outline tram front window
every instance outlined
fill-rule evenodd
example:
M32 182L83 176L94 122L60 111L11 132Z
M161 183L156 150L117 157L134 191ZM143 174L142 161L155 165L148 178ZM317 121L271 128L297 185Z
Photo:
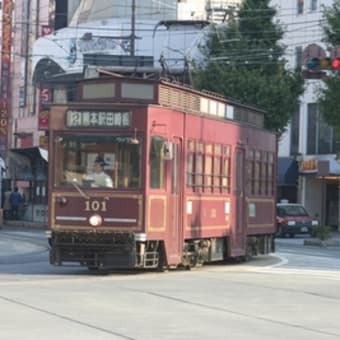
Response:
M79 135L66 135L64 136L58 136L55 140L55 186L71 186L87 188L103 188L134 189L140 187L141 179L140 174L141 164L141 145L133 142L131 136L105 136L93 135L89 136Z

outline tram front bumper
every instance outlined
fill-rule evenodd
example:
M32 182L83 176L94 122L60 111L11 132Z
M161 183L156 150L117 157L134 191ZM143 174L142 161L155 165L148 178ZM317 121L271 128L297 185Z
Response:
M136 250L134 237L133 233L117 232L104 232L100 233L86 232L52 232L51 236L50 263L54 265L62 265L65 263L79 263L89 268L108 269L129 269L136 268Z

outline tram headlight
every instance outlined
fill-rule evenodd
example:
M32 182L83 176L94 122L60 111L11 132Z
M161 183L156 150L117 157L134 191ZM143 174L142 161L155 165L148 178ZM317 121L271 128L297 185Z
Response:
M90 225L94 227L98 227L98 226L102 225L103 221L103 219L100 215L96 214L94 215L92 215L89 219L89 221Z
M68 203L67 198L63 196L60 196L56 198L56 200L58 203L58 204L62 206L67 204Z

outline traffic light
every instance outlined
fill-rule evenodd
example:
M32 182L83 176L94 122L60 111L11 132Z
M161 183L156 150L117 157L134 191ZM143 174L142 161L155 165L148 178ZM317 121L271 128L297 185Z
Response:
M312 71L327 70L340 70L340 58L336 58L332 59L327 57L325 58L319 58L315 57L310 59L309 59L306 64L308 70Z
M331 63L332 69L339 70L340 68L340 58L336 58L334 59L333 59Z

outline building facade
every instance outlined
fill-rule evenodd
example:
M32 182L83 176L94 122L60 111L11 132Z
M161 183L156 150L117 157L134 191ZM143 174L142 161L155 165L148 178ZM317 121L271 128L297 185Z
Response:
M235 11L241 4L242 0L178 0L178 20L207 20L214 23L222 23L227 21L231 16L235 15Z
M287 47L285 56L291 69L298 67L303 71L305 82L305 91L300 100L300 105L295 111L284 135L280 137L279 146L278 187L278 200L287 199L291 202L299 202L305 205L309 213L318 215L322 224L338 228L340 221L340 165L336 155L334 135L332 127L325 122L317 104L319 91L324 86L322 79L331 71L320 71L311 69L310 61L314 58L328 57L332 58L339 57L339 48L328 46L323 42L321 23L323 19L322 8L332 4L333 0L272 0L271 5L277 9L277 18L282 25L286 32L282 43ZM180 0L179 5L179 16L187 18L196 17L218 22L224 22L232 12L236 10L242 1L200 1Z
M161 72L169 74L182 72L187 62L185 58L193 37L206 24L202 22L193 25L187 22L180 26L176 25L177 13L177 0L169 0L160 2L150 0L139 2L131 0L123 3L117 0L104 1L82 0L5 0L1 2L7 11L2 27L8 35L8 44L2 44L2 55L7 56L1 60L2 78L2 121L6 121L6 129L0 128L0 150L5 164L6 172L1 195L3 199L16 186L26 199L20 211L20 219L41 222L46 222L47 214L48 121L49 107L53 101L59 102L73 99L71 90L75 81L83 76L84 67L91 64L96 67L105 66L110 58L121 64L117 66L135 68L136 64L126 65L126 61L138 59L144 68L154 68L155 62Z
M278 9L278 18L285 28L286 32L283 43L287 46L286 55L291 68L298 67L302 70L305 81L305 91L300 100L300 104L293 116L285 134L280 140L279 155L281 162L281 177L285 177L289 180L296 180L296 194L291 196L299 202L303 203L311 214L318 214L322 224L338 228L340 219L339 215L340 165L336 159L335 141L332 127L325 122L317 104L320 90L324 85L322 78L327 77L329 70L321 70L313 65L313 60L318 59L339 57L338 49L333 46L329 46L324 43L321 25L323 18L322 6L330 6L333 1L329 0L273 0L272 4ZM298 172L287 174L288 164L294 164ZM290 198L285 196L286 183L282 182L283 188L280 193L279 199Z
M9 144L2 148L9 151L2 154L6 170L3 192L17 185L26 198L26 207L22 214L23 219L45 220L46 205L48 110L50 102L70 100L72 83L65 87L65 75L76 81L78 75L82 78L85 65L124 67L137 66L118 64L125 60L130 60L132 48L132 0L122 4L118 1L66 0L5 0L2 6L7 2L12 6L11 63L11 78L6 77L3 58L2 63L2 84L6 80L11 88L8 109L8 124L4 140ZM340 165L335 159L335 148L332 128L325 123L317 104L317 92L324 85L321 79L324 75L308 68L308 61L317 56L331 54L329 47L322 42L322 31L320 25L322 18L322 6L331 4L332 0L272 0L271 4L277 8L277 17L284 26L286 32L283 43L287 46L287 57L290 67L301 67L305 76L305 92L301 98L300 106L294 114L285 134L281 137L279 147L279 183L278 198L303 203L311 214L319 214L322 223L334 226L339 225L339 187ZM136 28L133 44L133 56L137 56L144 70L156 68L167 75L184 72L189 58L193 58L199 37L207 22L222 23L235 13L242 0L189 0L149 1L137 2L135 14ZM117 65L106 65L108 53ZM60 75L63 86L58 88L58 80ZM52 87L47 80L57 86ZM182 22L179 26L176 19Z

